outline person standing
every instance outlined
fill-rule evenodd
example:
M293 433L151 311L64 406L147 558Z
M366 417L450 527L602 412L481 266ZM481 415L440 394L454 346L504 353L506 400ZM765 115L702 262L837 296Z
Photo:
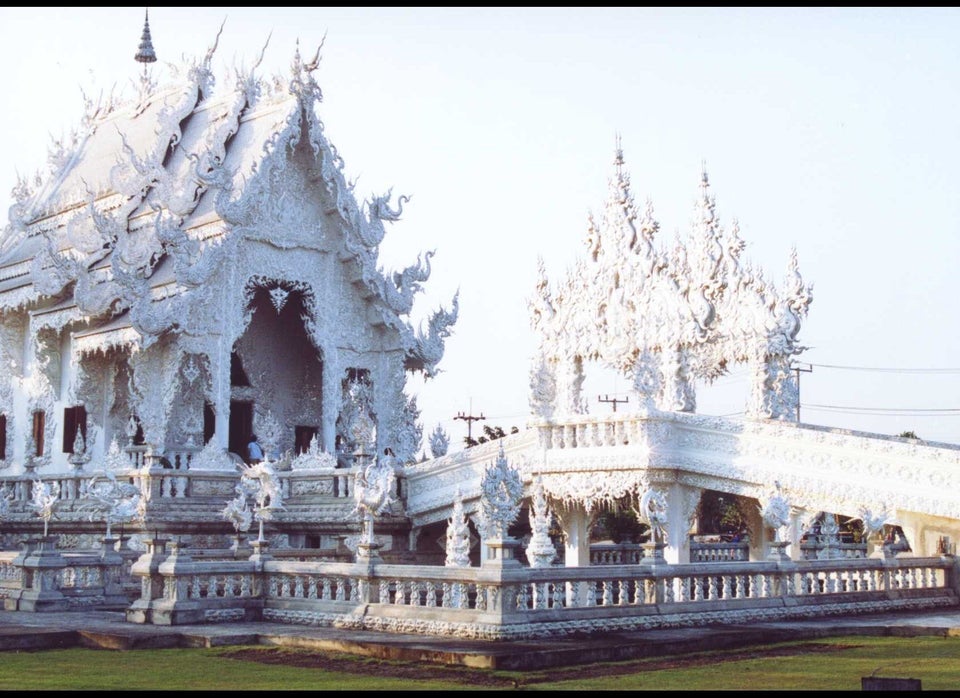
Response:
M264 456L262 448L258 441L256 434L251 434L250 441L247 446L248 452L248 459L250 464L254 465L262 462Z

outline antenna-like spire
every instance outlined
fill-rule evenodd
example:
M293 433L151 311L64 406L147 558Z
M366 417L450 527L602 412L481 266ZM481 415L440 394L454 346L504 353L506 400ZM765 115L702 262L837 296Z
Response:
M146 74L147 64L155 62L157 59L152 43L149 25L148 9L145 9L145 21L138 50L134 57L135 61L140 62L144 64L144 74Z
M618 132L615 136L615 141L616 145L615 150L615 158L614 163L617 169L617 174L620 175L622 167L624 163L623 153L621 145L621 136Z

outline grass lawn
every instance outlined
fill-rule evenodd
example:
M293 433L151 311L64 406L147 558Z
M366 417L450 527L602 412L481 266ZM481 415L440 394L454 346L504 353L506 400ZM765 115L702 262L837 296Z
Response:
M449 690L453 689L596 690L860 690L863 675L921 679L923 690L947 690L960 688L960 638L926 637L901 638L856 636L748 647L744 649L580 666L527 673L481 670L408 662L390 662L334 653L262 646L122 651L78 648L29 652L0 652L0 690Z

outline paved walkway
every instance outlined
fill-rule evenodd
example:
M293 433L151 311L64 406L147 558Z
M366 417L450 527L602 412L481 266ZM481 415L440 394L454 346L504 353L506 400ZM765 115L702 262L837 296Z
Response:
M286 645L330 651L341 651L382 658L437 662L484 668L531 669L585 662L621 660L716 649L730 649L754 644L853 635L960 636L960 609L943 610L702 627L621 632L600 636L502 642L475 641L412 635L298 626L274 623L234 623L176 626L160 626L126 623L123 612L87 612L35 613L0 611L0 650L44 649L77 646L119 649L197 647L249 644Z

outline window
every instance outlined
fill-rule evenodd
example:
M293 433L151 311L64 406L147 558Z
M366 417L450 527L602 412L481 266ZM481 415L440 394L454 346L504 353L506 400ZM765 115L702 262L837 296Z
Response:
M5 414L0 414L0 460L4 460L7 456L6 451L6 436L7 418Z
M64 408L63 453L74 453L74 444L78 431L82 435L85 444L87 431L85 406L81 405Z
M35 446L35 457L42 457L44 453L45 412L41 411L33 411L32 435Z

